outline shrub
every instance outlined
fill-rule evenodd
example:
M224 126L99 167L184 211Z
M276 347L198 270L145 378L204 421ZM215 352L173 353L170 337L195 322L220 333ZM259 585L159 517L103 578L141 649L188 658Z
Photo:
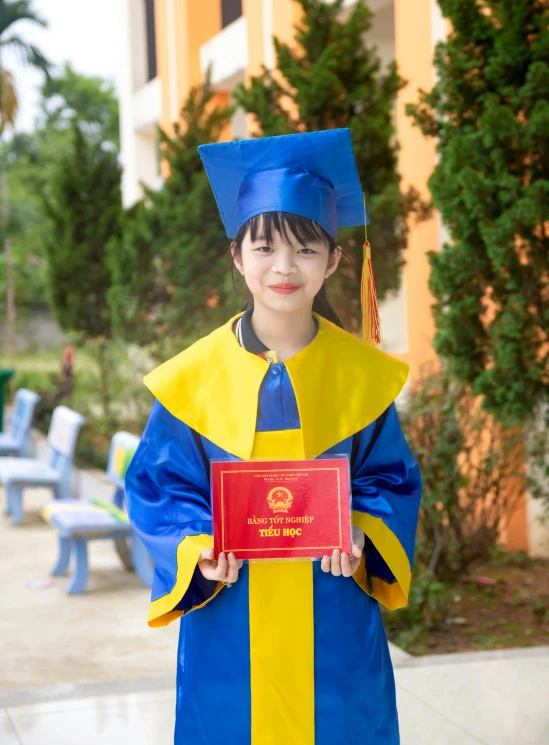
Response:
M472 395L469 388L443 372L428 376L419 383L411 393L407 410L402 417L409 443L418 460L423 482L423 493L416 546L416 564L430 571L441 581L451 581L463 575L472 564L487 557L520 500L523 475L521 471L523 442L522 430L507 430L480 406L479 398Z
M414 572L408 607L385 616L388 631L397 644L406 647L441 618L445 611L447 593L452 582L461 577L478 561L490 559L497 545L501 531L516 508L521 495L523 476L519 471L522 462L523 432L506 430L493 417L481 408L478 398L472 395L470 389L458 382L446 372L430 373L411 390L405 409L400 412L403 431L418 461L422 477L423 491L416 541Z

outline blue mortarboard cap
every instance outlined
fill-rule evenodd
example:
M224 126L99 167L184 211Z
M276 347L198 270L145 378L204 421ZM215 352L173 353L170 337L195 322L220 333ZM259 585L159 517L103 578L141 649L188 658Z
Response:
M316 221L334 238L339 227L363 225L365 217L364 199L352 146L349 128L202 145L198 149L209 179L229 238L234 238L241 226L254 216L266 212L281 211L300 215Z

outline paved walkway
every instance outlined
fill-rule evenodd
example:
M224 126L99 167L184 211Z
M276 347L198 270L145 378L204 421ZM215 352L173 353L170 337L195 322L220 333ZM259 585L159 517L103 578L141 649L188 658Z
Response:
M56 538L40 519L37 510L49 495L38 490L25 496L26 513L24 526L13 528L5 517L0 518L0 713L0 745L120 745L120 741L138 745L172 745L173 741L177 623L161 631L149 631L145 622L149 591L121 567L111 545L103 541L93 545L89 588L83 596L69 597L64 593L65 578L54 579L53 584L43 586L56 553ZM535 649L414 658L396 648L391 649L395 669L403 745L549 745L549 647ZM76 487L82 495L108 496L110 488L93 474L78 474Z
M39 507L52 497L45 489L30 490L25 495L25 519L21 526L14 527L3 514L4 496L0 488L0 691L40 687L170 675L175 671L178 630L176 623L165 629L152 631L146 624L150 590L142 585L137 576L124 569L111 541L97 541L90 544L90 574L86 593L75 596L66 595L67 577L50 578L50 569L55 562L58 550L56 535L39 516ZM100 488L100 481L94 487L88 474L80 474L80 491L104 498L112 497L112 487Z
M547 692L549 677L549 647L535 649L406 659L400 655L394 660L403 745L547 745L549 741L549 710ZM122 742L130 742L134 745L172 745L175 701L174 680L167 678L152 678L126 682L35 689L0 695L0 740L3 745L118 745Z

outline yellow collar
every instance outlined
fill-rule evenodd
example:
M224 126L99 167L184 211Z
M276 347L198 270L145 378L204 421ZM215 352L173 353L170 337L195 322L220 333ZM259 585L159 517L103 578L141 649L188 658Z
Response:
M285 364L294 389L300 417L304 452L307 457L316 457L334 445L362 429L379 417L402 390L408 374L408 365L365 343L317 314L319 330L311 343L295 356L286 360ZM241 347L232 330L233 322L243 314L238 314L227 323L155 369L145 377L144 383L169 412L215 444L238 457L248 460L253 450L260 386L269 367L268 362Z

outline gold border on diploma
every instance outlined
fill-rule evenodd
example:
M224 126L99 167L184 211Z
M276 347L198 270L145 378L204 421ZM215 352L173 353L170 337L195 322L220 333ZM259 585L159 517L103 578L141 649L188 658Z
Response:
M242 551L249 552L263 552L267 550L284 552L310 550L323 550L341 548L342 544L341 492L340 471L340 467L324 468L308 467L310 468L287 468L283 469L279 468L267 469L243 469L223 471L220 472L220 489L221 511L222 533L222 546L221 550L223 553L228 552ZM337 471L338 510L339 532L339 546L324 546L280 548L267 549L264 547L255 549L245 548L225 548L224 494L224 474L261 473L297 473L310 472L313 471Z

